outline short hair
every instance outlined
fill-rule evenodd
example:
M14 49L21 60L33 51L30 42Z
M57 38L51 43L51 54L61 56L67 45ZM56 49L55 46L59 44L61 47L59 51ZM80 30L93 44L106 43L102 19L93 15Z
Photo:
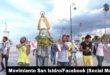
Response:
M24 35L22 38L21 36L20 43L22 43L26 42L27 39Z
M62 38L67 37L67 36L68 35L64 34L63 33Z
M88 39L92 37L90 35L86 35L85 39Z
M93 37L95 38L96 41L99 37L100 36L98 36Z
M70 37L68 34L67 37Z
M6 36L2 37L7 40L6 41L8 40L8 37Z

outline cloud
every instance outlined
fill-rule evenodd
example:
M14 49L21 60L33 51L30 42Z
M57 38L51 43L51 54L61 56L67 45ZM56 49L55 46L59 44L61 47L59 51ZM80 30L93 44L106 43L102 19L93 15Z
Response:
M76 15L72 17L72 20L73 24L72 22L73 28L72 27L73 31L73 34L79 35L77 34L82 33L91 33L89 34L93 33L97 28L98 30L103 29L104 31L105 25L106 24L107 29L108 28L110 28L110 20L109 22L110 18L110 14L109 15L108 13L110 13L110 11L107 13L106 19L105 17L104 19L105 15L104 17L104 12L101 6L104 6L102 5L101 4L102 4L106 2L107 1L100 2L100 4L101 2L100 6L96 7L93 8L95 9L91 8L93 9L88 9L91 7L88 8L86 7L87 10L85 12L85 10L78 15ZM70 28L70 23L69 19L64 20L67 22L65 23L67 24L63 23L64 19L63 22L61 19L60 22L59 21L58 25L54 26L58 29L58 27L60 31L62 27L63 24L66 29L63 31L68 31L68 35L69 34ZM92 5L95 5L93 3L96 1L91 1L92 3ZM88 5L91 3L89 2L86 4ZM82 25L80 28L80 23L82 23ZM107 22L105 23L104 22L105 20ZM107 33L110 34L110 32ZM96 2L98 2L97 0Z
M82 0L0 0L0 35L4 29L5 21L7 22L9 31L10 31L10 38L11 38L18 41L20 37L24 35L28 37L30 39L34 39L34 38L38 33L39 32L37 29L37 24L40 17L40 11L45 11L46 16L50 23L51 27L50 31L53 38L60 38L63 33L67 33L70 34L70 28L71 30L70 21L70 7L71 3L74 3L76 5L77 9L78 10L72 10L72 27L73 34L85 33L91 33L95 31L95 29L103 29L104 27L104 13L102 9L103 9L103 5L104 3L108 3L110 6L110 1L108 0L83 0L83 3ZM106 24L107 28L110 28L110 10L107 14L106 19ZM80 22L82 23L82 27L80 27Z
M99 9L104 7L102 6L106 3L110 4L110 0L96 0L98 1L94 0L87 0L89 1L87 5L88 9L90 10L95 9Z

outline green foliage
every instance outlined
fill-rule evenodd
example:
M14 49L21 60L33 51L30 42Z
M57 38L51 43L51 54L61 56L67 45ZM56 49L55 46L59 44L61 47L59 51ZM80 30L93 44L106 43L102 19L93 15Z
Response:
M94 36L94 38L92 39L93 43L96 39L97 41L98 36Z
M106 12L109 11L109 6L106 2L106 4L104 4L104 9L102 9Z
M38 35L35 39L37 40L39 45L51 45L52 42L50 37L45 36L45 37Z
M105 33L102 37L105 41L110 43L110 35L106 34L105 36Z

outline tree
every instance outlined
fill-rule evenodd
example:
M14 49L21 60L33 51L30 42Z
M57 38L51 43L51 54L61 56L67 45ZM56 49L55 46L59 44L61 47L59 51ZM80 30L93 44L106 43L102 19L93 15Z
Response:
M102 9L106 12L110 11L109 10L109 6L106 2L104 5L104 9Z
M109 43L110 43L110 34L108 35L107 33L105 36L105 34L102 36L103 40L104 38L106 42Z
M106 18L106 14L109 10L109 6L106 2L103 6L103 11L105 12L105 16ZM106 33L106 23L105 25L105 35Z
M91 40L94 42L97 40L99 36L93 36L95 37Z

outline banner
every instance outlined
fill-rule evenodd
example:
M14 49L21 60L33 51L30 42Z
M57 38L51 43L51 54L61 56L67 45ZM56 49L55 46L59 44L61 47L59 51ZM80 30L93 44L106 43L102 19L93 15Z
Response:
M110 73L110 67L55 67L52 66L48 67L7 67L7 72L6 70L7 74L11 75L17 73L18 74L22 74L20 73L25 74L29 74L33 75L40 74L44 74L49 73L47 74L52 73L59 73L59 74L63 73L67 74L71 73L78 74L93 74L97 73L95 74L100 73Z

